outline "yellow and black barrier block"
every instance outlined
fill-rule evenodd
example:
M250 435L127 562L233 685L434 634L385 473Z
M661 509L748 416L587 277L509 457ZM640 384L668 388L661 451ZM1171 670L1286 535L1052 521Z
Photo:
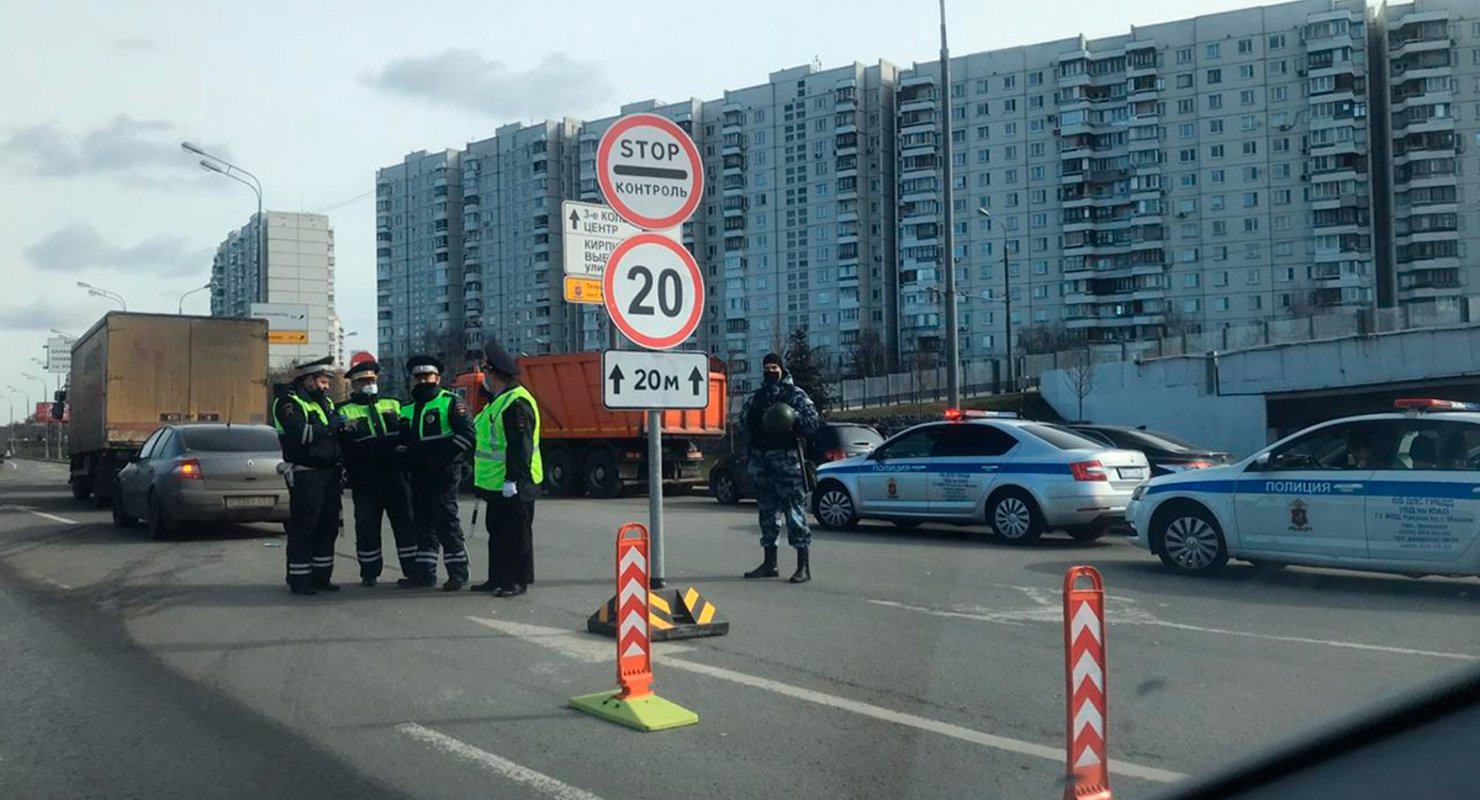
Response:
M717 607L693 587L682 589L649 590L648 618L651 641L667 641L690 638L724 635L729 632L729 621L717 611ZM587 631L608 636L616 636L616 610L617 598L613 595L587 619Z

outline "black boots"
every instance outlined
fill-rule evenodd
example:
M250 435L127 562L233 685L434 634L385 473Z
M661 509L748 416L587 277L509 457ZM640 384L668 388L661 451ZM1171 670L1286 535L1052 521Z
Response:
M797 558L797 564L795 572L789 579L789 583L796 584L804 583L811 580L809 558L810 548L799 548L796 550Z
M754 569L743 574L743 578L750 579L779 577L779 572L777 566L777 546L764 546L764 559L762 564Z

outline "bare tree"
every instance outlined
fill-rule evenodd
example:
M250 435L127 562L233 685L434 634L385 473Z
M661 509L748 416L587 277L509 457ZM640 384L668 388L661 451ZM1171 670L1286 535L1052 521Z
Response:
M851 377L871 377L886 374L889 368L889 353L877 329L870 327L860 329L858 339L847 347L847 368Z
M1081 336L1061 325L1036 325L1025 327L1016 331L1016 342L1019 353L1028 355L1057 352L1068 349L1080 341Z
M1076 421L1084 422L1084 399L1093 392L1095 384L1095 368L1090 349L1086 346L1065 353L1063 366L1065 379L1077 399L1077 408Z
M1174 309L1168 309L1164 315L1164 321L1162 326L1163 336L1170 337L1181 336L1185 334L1198 333L1201 329L1201 325L1190 316Z
M934 373L938 363L938 354L935 350L923 348L917 340L917 348L910 356L907 362L909 372L911 376L911 388L914 402L921 402L923 398L923 386L925 376Z

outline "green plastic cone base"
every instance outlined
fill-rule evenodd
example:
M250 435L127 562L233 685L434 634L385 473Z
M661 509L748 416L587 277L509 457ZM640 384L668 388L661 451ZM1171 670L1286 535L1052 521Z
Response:
M617 690L574 697L570 701L571 707L618 724L643 731L658 731L698 724L698 715L689 710L655 695L650 695L630 700L619 699Z

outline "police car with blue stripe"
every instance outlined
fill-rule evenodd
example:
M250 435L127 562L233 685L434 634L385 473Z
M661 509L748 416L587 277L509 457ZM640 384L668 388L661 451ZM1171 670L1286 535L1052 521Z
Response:
M1127 512L1139 546L1147 548L1175 571L1191 574L1213 574L1232 557L1270 566L1297 564L1410 574L1480 575L1480 405L1433 399L1400 399L1395 412L1342 418L1308 428L1232 465L1156 478L1137 490Z
M1000 537L1011 544L1029 544L1051 529L1062 529L1083 542L1098 538L1121 520L1133 489L1149 477L1149 465L1143 453L1111 449L1054 425L1018 419L1011 413L948 410L945 421L911 427L883 443L870 453L819 466L812 512L823 528L848 529L862 519L887 520L908 528L926 521L991 525Z

